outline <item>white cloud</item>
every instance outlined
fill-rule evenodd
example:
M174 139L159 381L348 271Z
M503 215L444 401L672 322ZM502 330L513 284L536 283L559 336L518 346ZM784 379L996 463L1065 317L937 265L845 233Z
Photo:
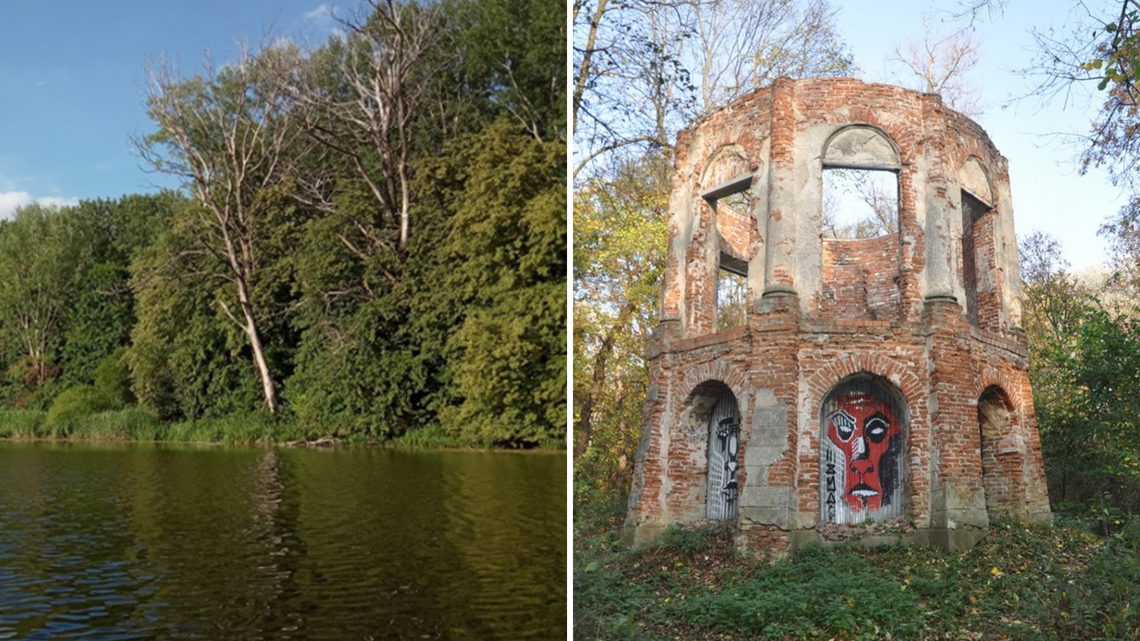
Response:
M7 192L0 192L0 219L10 219L17 208L32 203L33 199L29 193L21 191L9 191Z
M26 191L2 191L0 195L0 219L11 219L17 208L35 203L51 207L60 207L77 205L79 201L73 197L69 198L50 196L35 198Z
M334 18L334 7L330 4L325 3L303 14L304 20L323 24L327 24L332 22Z

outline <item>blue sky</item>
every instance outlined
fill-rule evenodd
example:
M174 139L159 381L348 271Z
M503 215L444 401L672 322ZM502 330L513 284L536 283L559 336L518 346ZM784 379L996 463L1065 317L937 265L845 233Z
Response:
M1006 10L981 19L975 26L981 50L980 64L969 75L980 86L990 107L977 120L987 131L1001 153L1009 160L1016 229L1019 237L1040 230L1057 237L1072 268L1081 269L1101 264L1107 253L1107 243L1096 234L1102 222L1120 209L1126 199L1098 169L1080 177L1074 159L1080 148L1063 144L1065 134L1086 134L1100 104L1079 89L1066 103L1062 95L1045 105L1032 98L1004 106L1012 99L1028 94L1033 82L1015 72L1030 66L1035 50L1029 30L1067 32L1074 23L1074 0L1009 0ZM889 62L895 43L907 37L922 37L924 13L953 7L958 3L917 0L833 0L839 9L837 28L850 46L865 79L901 84L901 65ZM952 28L940 20L944 14L935 14L931 24L935 30ZM1090 0L1088 7L1099 10L1102 0Z
M59 202L153 191L160 186L176 186L169 178L144 171L129 138L153 130L143 108L145 61L162 56L176 60L186 75L199 71L207 49L218 64L233 58L237 39L253 45L283 35L315 45L324 42L336 26L329 16L330 7L343 16L353 0L3 0L0 4L0 217L32 199ZM1047 231L1062 241L1066 257L1077 269L1101 263L1108 245L1095 233L1102 222L1123 204L1123 197L1099 171L1079 177L1073 159L1078 150L1058 144L1056 133L1085 133L1097 104L1078 98L1063 106L1061 99L1044 106L1032 100L1002 107L1011 98L1026 93L1030 82L1012 71L1027 66L1033 57L1029 28L1065 27L1075 3L1070 0L1010 0L1004 12L976 24L982 62L972 73L991 106L979 119L1010 163L1017 232ZM900 66L887 61L895 41L922 34L922 14L954 3L917 0L837 0L839 29L867 80L899 82Z
M15 206L35 200L54 203L155 191L161 186L178 186L170 178L145 171L129 140L132 135L144 135L154 129L144 112L145 62L162 57L176 61L185 76L200 71L207 49L218 66L233 59L239 39L253 46L283 35L315 46L325 42L336 25L329 12L345 17L350 1L306 0L51 0L3 0L0 4L0 216L10 216Z

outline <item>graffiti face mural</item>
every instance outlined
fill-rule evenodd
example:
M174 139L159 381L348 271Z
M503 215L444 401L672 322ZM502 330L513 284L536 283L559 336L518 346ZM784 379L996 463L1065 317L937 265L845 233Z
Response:
M852 515L859 516L869 512L877 512L884 506L892 503L899 484L899 472L897 454L900 444L901 429L891 404L879 396L865 393L848 393L835 398L835 407L825 418L827 439L836 447L825 450L824 466L826 499L828 520L835 521L835 493L842 484L841 498Z

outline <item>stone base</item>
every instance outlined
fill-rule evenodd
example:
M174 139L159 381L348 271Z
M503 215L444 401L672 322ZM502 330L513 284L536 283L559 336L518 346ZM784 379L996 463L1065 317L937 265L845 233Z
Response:
M622 529L621 541L624 546L632 548L637 548L646 545L655 541L662 535L668 526L658 524L646 523L638 525L627 525Z

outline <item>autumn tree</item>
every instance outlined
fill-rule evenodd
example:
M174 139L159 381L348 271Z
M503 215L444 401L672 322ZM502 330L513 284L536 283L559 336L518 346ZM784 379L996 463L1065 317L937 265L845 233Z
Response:
M798 77L841 74L850 68L850 57L834 29L834 11L826 0L783 2L728 0L681 2L581 0L574 3L574 78L572 116L575 127L575 328L575 455L580 464L589 465L592 478L621 478L621 461L630 459L640 425L640 407L644 397L647 338L655 322L657 294L667 241L664 234L669 193L669 158L677 132L690 122L783 75ZM587 462L581 460L591 447L595 452Z
M574 270L575 415L574 420L575 458L583 456L588 446L600 449L598 456L613 462L629 459L639 433L645 378L643 357L648 335L656 323L658 297L668 240L667 223L669 167L663 154L657 153L625 165L608 180L594 179L580 186L575 195L574 224L576 239Z

